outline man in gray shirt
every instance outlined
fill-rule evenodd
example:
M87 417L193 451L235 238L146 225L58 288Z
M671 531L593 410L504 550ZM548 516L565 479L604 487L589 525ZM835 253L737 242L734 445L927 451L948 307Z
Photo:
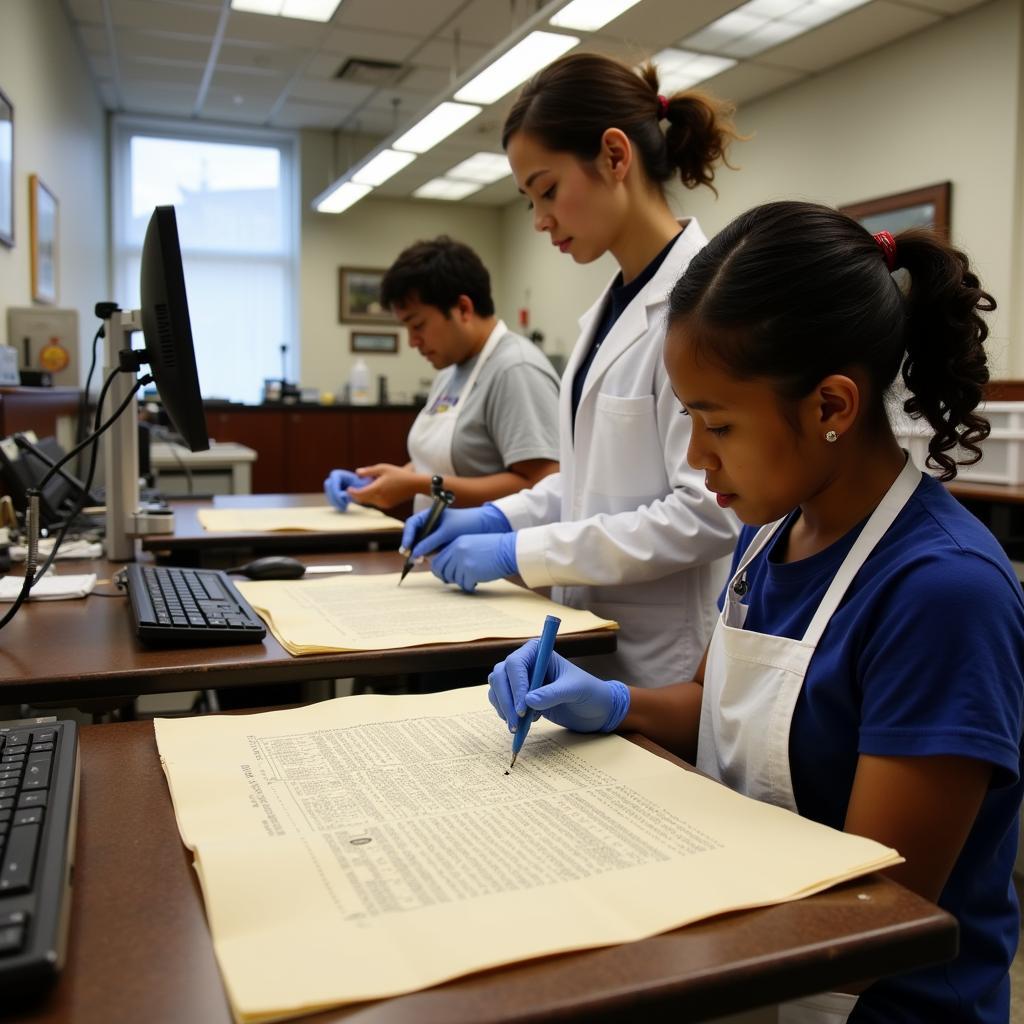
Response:
M469 247L444 236L408 247L386 273L382 285L382 300L408 328L410 342L439 372L407 439L410 460L406 465L378 464L352 470L334 469L325 481L325 494L342 511L351 501L386 509L414 497L417 509L429 504L431 477L440 474L459 505L475 506L531 486L558 469L558 378L547 359L532 342L512 332L496 317L487 269Z

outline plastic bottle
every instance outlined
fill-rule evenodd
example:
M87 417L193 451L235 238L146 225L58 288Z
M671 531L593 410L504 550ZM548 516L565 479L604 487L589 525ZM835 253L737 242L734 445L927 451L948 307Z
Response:
M372 404L371 389L371 378L369 369L363 358L358 358L353 365L349 374L349 384L350 400L353 405L367 405Z

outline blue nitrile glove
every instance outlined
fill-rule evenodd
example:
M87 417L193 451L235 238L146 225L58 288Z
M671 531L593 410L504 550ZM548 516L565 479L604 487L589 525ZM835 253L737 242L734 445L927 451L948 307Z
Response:
M330 502L340 511L345 511L353 498L346 492L348 487L364 487L373 482L372 478L361 478L354 472L342 469L333 469L324 482L324 492Z
M522 714L533 713L535 720L542 715L556 724L577 732L612 732L619 726L629 710L630 700L629 688L619 681L601 679L588 673L557 653L552 652L543 684L531 692L529 685L540 641L536 638L529 641L496 666L488 678L490 702L509 727L509 732L515 732Z
M432 558L431 569L433 573L446 583L457 583L464 591L472 592L477 584L515 574L518 570L515 552L517 534L510 532L501 534L469 535L456 538Z
M506 533L511 531L511 524L501 511L490 502L480 507L463 509L446 508L442 514L439 523L430 536L418 542L412 553L417 559L426 556L460 536L474 534ZM401 544L401 552L407 554L430 510L425 509L409 517L405 522Z

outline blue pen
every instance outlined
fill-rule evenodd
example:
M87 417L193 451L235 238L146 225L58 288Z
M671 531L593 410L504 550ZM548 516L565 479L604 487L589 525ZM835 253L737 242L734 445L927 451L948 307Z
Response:
M533 670L529 684L529 691L533 691L543 683L561 619L552 615L546 615ZM530 710L521 718L512 742L512 760L509 768L514 767L516 758L526 739L532 719Z

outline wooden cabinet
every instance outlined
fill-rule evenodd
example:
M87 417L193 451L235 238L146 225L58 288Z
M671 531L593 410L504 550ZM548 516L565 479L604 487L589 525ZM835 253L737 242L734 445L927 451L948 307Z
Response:
M210 406L206 410L208 429L212 439L242 443L256 450L259 456L253 467L253 493L299 493L319 491L328 472L334 468L353 468L379 462L388 462L400 465L407 461L406 440L408 432L418 412L418 408L406 406L368 407L335 406Z

